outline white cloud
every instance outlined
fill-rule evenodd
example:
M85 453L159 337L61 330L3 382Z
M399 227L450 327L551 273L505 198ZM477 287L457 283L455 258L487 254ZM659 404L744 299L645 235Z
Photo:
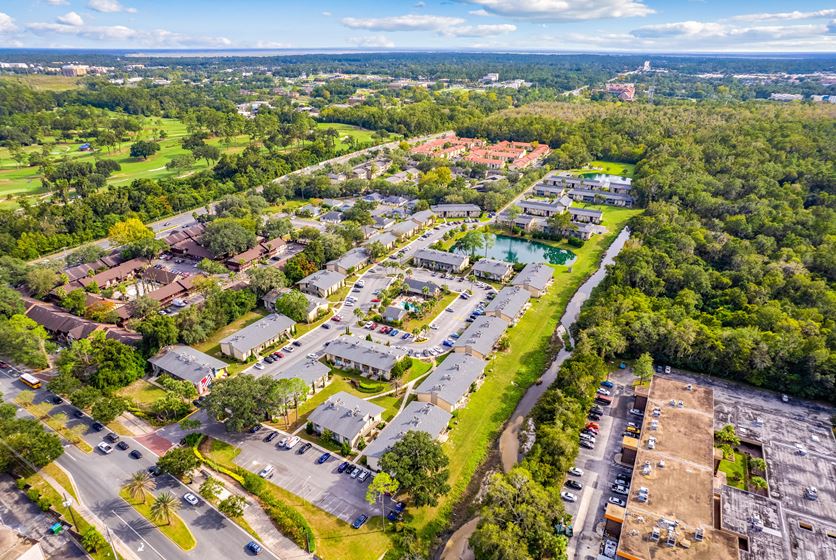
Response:
M33 22L26 25L26 29L35 34L43 36L54 35L72 36L95 41L130 42L131 46L164 47L223 47L232 45L232 41L224 37L193 36L161 29L157 29L148 31L135 29L120 25L108 26L70 25L62 23Z
M712 22L686 21L654 25L641 27L631 32L634 37L645 39L664 39L669 38L681 40L692 40L696 42L721 40L727 44L764 42L793 39L807 39L827 34L827 26L808 24L801 25L741 26Z
M395 43L391 39L384 35L374 35L368 36L352 37L348 39L348 42L353 45L358 47L379 48L391 48L395 47Z
M408 15L379 18L358 18L348 17L341 20L342 25L354 29L363 29L375 31L441 31L448 28L466 23L464 19L455 17L410 14Z
M328 11L324 11L320 14L326 17L328 17L332 16L332 12Z
M488 17L492 15L490 13L483 9L477 9L475 10L470 10L468 13L473 16L482 17Z
M14 22L13 18L6 13L0 12L0 34L8 33L12 33L16 31L17 27Z
M514 32L518 28L512 24L492 24L490 25L471 25L456 27L452 27L442 31L442 35L453 37L483 37Z
M744 14L732 17L731 20L742 21L755 21L778 20L797 20L827 18L836 17L836 9L825 9L821 10L804 12L797 11L787 12L774 12L762 13Z
M274 41L259 40L255 43L255 47L258 48L268 49L273 48L282 49L287 48L291 48L292 45L290 43L286 43Z
M83 19L77 12L71 11L66 14L57 18L56 19L58 23L75 26L80 26L84 25Z
M109 13L124 12L135 13L136 9L124 6L117 0L89 0L87 6L91 9L98 12Z
M423 1L419 1L413 6L416 8L424 8L426 5L427 4Z
M644 4L642 0L460 0L467 3L476 5L491 13L504 16L523 19L558 21L587 20L609 18L640 17L655 13L653 9Z
M57 6L67 5L69 4L68 0L47 0L48 5Z

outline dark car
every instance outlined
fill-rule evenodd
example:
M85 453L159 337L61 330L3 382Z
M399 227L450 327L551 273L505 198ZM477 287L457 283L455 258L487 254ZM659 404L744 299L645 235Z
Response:
M73 412L73 416L76 418L83 418L84 414L82 410L77 409Z
M262 429L262 425L261 424L257 424L250 428L249 432L251 433L255 433Z
M245 547L246 550L254 555L259 555L262 549L262 548L258 543L254 541L249 541Z
M391 510L387 515L387 519L392 522L394 522L398 521L402 519L402 515L394 510Z
M330 460L331 454L327 452L324 452L317 460L317 464L322 464L326 462L327 462L329 458Z
M152 465L147 468L147 470L150 475L156 477L162 474L162 470L156 465Z
M265 443L266 442L270 442L278 436L278 432L272 431L264 438Z
M353 529L358 529L364 525L368 519L368 515L362 514L357 518L356 518L352 524Z
M298 452L298 454L303 454L307 452L311 447L312 449L312 444L310 443L305 443L305 444L301 446Z
M55 405L58 405L64 403L63 399L59 396L55 395L50 398L50 402Z
M140 451L136 450L132 450L129 455L130 457L134 459L138 459L142 458L142 454Z
M601 419L601 415L599 414L594 413L590 413L587 418L591 420L596 421Z
M112 443L118 442L120 440L120 436L113 432L109 432L105 437L106 440Z
M569 479L565 481L565 486L566 486L575 490L581 490L584 486L579 482L573 479Z
M346 471L346 470L350 465L349 461L344 461L338 466L337 471L338 473L342 473Z
M192 401L192 404L196 407L200 408L204 406L205 404L206 396L202 396Z
M267 363L271 363L275 362L275 358L272 358L274 357L267 355L269 356L264 357L264 361Z
M297 340L295 340L292 342L293 346L300 347L302 346L302 343Z
M115 446L121 450L126 450L130 447L129 446L125 441L119 441Z
M331 328L330 324L326 323L324 323L320 326L325 329L329 329Z
M92 422L91 427L94 431L98 432L103 431L105 427L102 423L98 422Z
M394 510L398 513L402 513L405 509L406 505L402 502L396 502L393 507Z

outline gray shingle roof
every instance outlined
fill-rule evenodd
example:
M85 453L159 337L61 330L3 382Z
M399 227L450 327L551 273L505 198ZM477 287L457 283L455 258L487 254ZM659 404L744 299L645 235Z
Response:
M425 393L436 395L443 400L453 405L469 392L471 385L478 379L488 363L478 358L459 353L451 353L424 381L415 391L419 394Z
M413 401L382 430L376 439L367 446L364 451L365 455L379 458L409 431L422 431L427 433L434 439L444 432L453 415L432 404Z
M409 218L419 224L429 221L433 219L435 214L430 210L424 210L415 213Z
M391 229L392 233L398 236L403 236L412 234L416 230L418 226L416 223L408 220L397 224Z
M505 320L495 317L480 316L464 331L454 345L454 348L463 348L470 347L483 355L489 354L508 326L508 324Z
M508 273L513 267L512 263L493 259L483 258L478 261L473 267L473 271L497 276L501 277Z
M570 214L575 215L581 215L600 218L604 215L602 212L597 210L574 208L570 208L569 210Z
M523 270L514 277L511 282L511 286L529 286L539 290L544 290L553 277L554 271L550 266L545 263L530 263L523 268Z
M436 213L440 213L454 211L481 212L481 208L474 204L442 204L431 206L431 210Z
M324 291L330 290L334 286L344 281L346 276L339 272L327 270L320 270L297 282L298 285L308 284Z
M205 376L227 367L226 363L200 351L185 345L174 345L167 348L148 360L153 365L181 379L187 380L198 384Z
M385 247L389 246L397 241L397 237L389 232L384 232L373 236L366 241L366 245L376 242L380 242Z
M599 190L577 189L571 189L568 194L572 196L593 197L598 196L605 199L611 199L629 201L633 202L634 198L630 195Z
M427 260L446 264L457 267L463 266L468 259L467 255L463 255L427 248L416 251L413 257L413 261L417 259L422 260Z
M558 212L564 207L561 203L533 200L523 200L516 203L520 208L524 210L538 209Z
M502 288L492 301L486 306L485 310L486 314L493 312L498 312L504 315L512 317L516 317L528 301L530 297L529 292L520 286L510 286Z
M276 313L272 313L228 336L221 340L220 344L228 343L233 347L244 353L248 352L253 349L266 342L277 337L277 335L293 327L295 323L292 319L282 314Z
M431 295L440 290L440 286L432 282L428 281L424 281L412 278L405 278L404 283L410 291L417 293L423 293L424 286L428 288Z
M308 420L339 435L352 440L361 433L368 423L370 417L375 417L383 412L383 408L346 392L339 392L332 396L324 403L309 414Z
M325 344L324 349L327 354L385 371L389 370L401 359L406 355L405 351L353 336L342 336Z
M395 306L388 306L384 311L382 315L385 320L390 321L399 321L403 319L407 314L407 312L404 308Z
M286 379L297 378L301 379L310 385L328 374L330 370L328 366L316 360L307 360L302 363L297 363L273 375L274 379Z
M368 262L369 258L369 255L365 248L357 247L348 251L338 258L327 263L326 266L333 264L337 265L347 270L361 266Z

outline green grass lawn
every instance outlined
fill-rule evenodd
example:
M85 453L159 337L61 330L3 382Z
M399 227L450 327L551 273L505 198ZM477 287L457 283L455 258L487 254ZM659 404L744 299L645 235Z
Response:
M586 168L582 168L570 170L572 174L599 173L632 178L635 171L635 164L612 162L600 160L596 160L588 163Z
M78 533L83 533L87 528L91 527L91 523L82 517L76 509L71 506L68 507L63 505L64 499L62 495L39 474L35 474L26 478L26 482L33 488L38 490L42 496L47 498L51 504L53 509L61 516L62 521L74 527ZM114 560L113 552L109 546L89 554L95 560ZM54 472L43 469L41 471L51 476L70 494L76 497L69 482L64 473L66 481L54 476ZM68 486L64 487L65 482Z
M458 297L458 293L449 293L436 300L430 310L422 317L417 319L409 318L405 320L400 328L404 332L416 332L415 329L420 329L432 322L438 315L445 308Z
M127 490L123 488L119 493L120 497L144 517L163 534L182 549L186 551L193 549L196 545L196 541L188 527L182 519L177 514L172 514L169 523L158 523L154 521L151 515L151 506L154 501L154 496L148 492L144 492L144 500L140 502L133 499L130 495Z
M370 400L369 402L384 408L384 412L382 414L382 419L387 422L388 422L396 415L400 408L403 398L402 396L386 395L387 396L378 397Z
M264 309L260 307L252 311L246 313L226 326L214 332L207 340L197 344L191 345L196 349L219 359L229 362L229 357L223 355L220 350L220 340L256 321L267 315L269 313ZM227 369L230 375L235 375L250 365L236 362L231 362Z
M321 122L316 125L317 128L322 130L331 128L336 130L339 134L337 145L337 149L345 149L348 145L343 139L348 136L353 137L359 143L370 143L374 141L372 137L373 131L362 128L357 126L340 123L327 123ZM396 140L399 136L393 135L390 140Z
M133 402L138 407L144 409L148 408L155 402L165 397L166 393L164 390L148 382L143 379L139 379L133 383L117 391L117 395L127 398Z
M72 89L77 88L79 84L79 78L60 75L29 74L27 75L8 75L0 77L1 80L21 83L35 90L48 91L66 91Z
M640 210L604 208L604 224L610 229L608 234L594 237L579 248L572 248L564 244L557 245L571 250L578 256L571 269L564 265L555 265L555 281L548 293L538 300L532 300L532 306L521 321L508 332L511 350L494 356L486 370L486 379L480 389L470 396L469 404L459 411L454 426L444 447L450 459L450 478L451 492L441 500L437 507L427 507L416 510L411 524L425 537L432 538L447 526L452 506L462 495L477 468L486 456L489 448L527 388L538 378L547 366L550 358L548 351L550 338L570 299L577 289L596 268L604 252L630 217L639 214Z
M725 459L720 461L719 470L726 474L726 481L727 485L743 490L745 490L745 457L740 453L735 450L733 462Z

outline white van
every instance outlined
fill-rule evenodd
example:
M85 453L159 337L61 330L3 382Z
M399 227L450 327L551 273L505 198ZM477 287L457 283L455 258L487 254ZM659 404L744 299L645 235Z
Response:
M267 465L259 472L259 476L266 479L272 477L274 471L274 467L271 465Z

